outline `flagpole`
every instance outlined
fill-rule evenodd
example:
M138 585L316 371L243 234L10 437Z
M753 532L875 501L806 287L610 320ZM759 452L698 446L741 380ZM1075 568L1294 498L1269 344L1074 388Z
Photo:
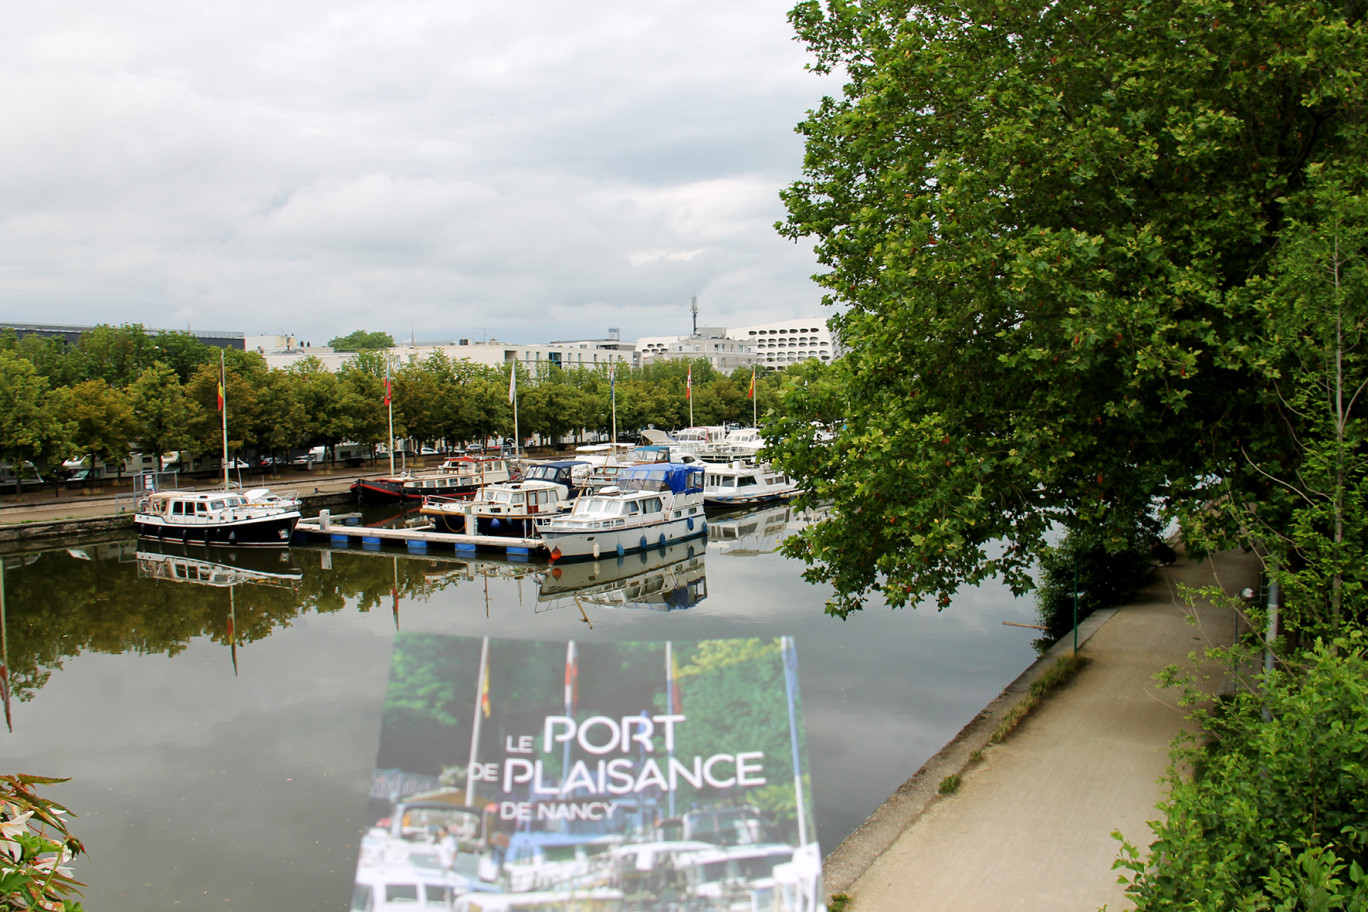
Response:
M610 393L612 417L612 434L611 441L615 446L617 442L616 431L616 415L615 392L615 364L610 363L609 369L610 385Z
M692 428L694 421L692 397L692 369L690 365L686 378L686 397L689 403L689 423Z
M667 715L676 715L678 711L674 698L675 692L675 675L672 646L672 641L666 640L667 700ZM675 789L670 789L669 794L669 817L674 818L676 814ZM669 757L672 767L674 757L673 742L670 743Z
M221 347L220 354L219 401L222 423L223 449L223 483L225 492L229 491L229 471L228 438L226 415L226 375L223 349Z
M577 687L577 669L575 641L570 639L567 643L566 674L564 698L565 702L565 716L570 719L573 713L574 691ZM565 795L564 784L568 776L570 764L570 739L567 738L564 745L563 762L561 773L561 794Z
M476 761L485 692L485 677L487 666L489 638L483 637L480 662L477 682L477 699L475 703L475 711L470 753L470 762L467 768L467 787L465 799L465 805L473 805L474 787L474 780L471 774Z
M238 668L236 652L236 630L235 611L234 586L229 584L230 598L229 633L231 655L235 678L238 676Z
M757 409L756 371L754 364L753 366L751 384L751 395L753 410L753 420L752 427L758 428Z
M792 637L781 637L781 651L784 664L790 732L799 843L800 847L807 844L805 813L805 803L802 780L795 701L797 666L796 646Z
M8 731L13 732L10 689L9 669L7 655L7 642L6 613L4 597L4 559L0 556L0 698L3 702L3 708Z
M517 394L516 391L516 361L511 362L509 396L510 401L513 406L514 428L514 457L517 458L520 442L520 436L518 424Z
M395 471L394 464L394 447L393 414L389 356L387 352L385 360L386 371L385 378L385 401L388 412L388 421L389 443L388 447L389 459L389 472L392 477Z

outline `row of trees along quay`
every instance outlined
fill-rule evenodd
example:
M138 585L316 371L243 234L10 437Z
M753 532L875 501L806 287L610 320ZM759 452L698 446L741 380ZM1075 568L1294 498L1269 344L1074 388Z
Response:
M777 459L833 510L785 546L835 592L829 610L845 617L876 590L893 607L926 600L945 607L958 586L996 576L1025 591L1035 563L1062 530L1083 561L1146 546L1152 530L1176 522L1190 557L1236 546L1257 549L1277 597L1240 604L1249 638L1222 654L1240 688L1203 717L1210 740L1182 755L1198 773L1175 776L1153 837L1135 833L1120 863L1139 909L1368 908L1368 708L1364 650L1368 556L1365 322L1368 317L1368 27L1363 0L1252 2L1169 0L1145 4L803 0L788 15L818 72L843 76L842 94L822 99L798 128L807 143L802 176L785 190L784 236L812 242L845 352L824 384L790 390L779 411ZM808 420L834 410L847 419L833 446L813 446Z
M30 462L42 475L57 477L63 460L90 456L120 466L130 451L158 454L180 450L211 457L222 453L222 423L217 410L219 351L182 332L148 333L139 325L99 326L81 335L75 344L34 335L0 335L0 460L16 467ZM615 401L618 433L626 435L646 427L684 427L692 415L696 424L751 423L753 409L763 415L781 396L785 387L821 374L824 366L815 361L775 373L759 367L752 404L750 367L724 376L701 359L651 364L639 369L618 368L611 387L606 367L565 369L546 364L534 375L518 364L517 399L519 432L548 439L611 433ZM269 456L347 441L375 445L389 440L389 418L385 400L386 356L379 350L361 350L335 374L310 357L286 369L270 369L258 352L224 350L230 450ZM508 369L450 359L437 351L424 360L389 365L395 436L424 444L445 441L451 444L511 436L514 429ZM691 402L684 387L692 369Z

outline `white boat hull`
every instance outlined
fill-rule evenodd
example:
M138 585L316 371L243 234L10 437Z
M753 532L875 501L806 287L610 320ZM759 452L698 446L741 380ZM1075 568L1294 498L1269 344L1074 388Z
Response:
M701 508L695 507L692 511L686 508L680 515L658 523L631 525L612 525L613 520L602 520L584 524L580 529L572 519L563 519L540 526L538 530L548 549L553 560L595 559L610 555L619 555L667 546L707 534L706 519Z

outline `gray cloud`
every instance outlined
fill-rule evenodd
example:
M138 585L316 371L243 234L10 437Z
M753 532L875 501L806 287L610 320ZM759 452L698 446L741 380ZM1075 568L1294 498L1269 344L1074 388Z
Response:
M49 322L141 322L150 326L292 333L315 342L361 327L432 340L487 334L513 342L592 336L618 325L627 337L687 330L689 296L699 294L702 323L735 325L819 312L820 290L807 278L817 269L808 246L786 243L771 226L784 215L776 193L799 174L803 146L792 128L831 86L804 71L805 56L784 19L788 0L569 4L540 1L511 4L256 2L222 5L60 2L12 12L0 49L0 316Z

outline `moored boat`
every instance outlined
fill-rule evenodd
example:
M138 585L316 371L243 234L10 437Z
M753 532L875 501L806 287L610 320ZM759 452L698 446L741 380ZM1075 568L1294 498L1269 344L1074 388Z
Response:
M744 427L730 430L723 439L702 449L699 454L706 462L732 462L737 460L754 463L766 443L756 427Z
M785 501L797 497L798 486L782 473L773 469L767 464L755 465L738 461L727 464L709 464L706 469L704 485L704 500L709 507L730 508Z
M512 480L513 474L507 461L499 457L465 456L446 460L435 472L410 473L359 479L352 484L350 490L358 502L365 504L395 503L406 500L421 500L433 496L452 498L469 498L486 485Z
M201 545L286 546L300 517L300 501L295 497L272 494L267 488L238 492L161 491L149 494L141 502L135 515L135 528L139 536L156 540Z
M533 538L536 534L535 523L539 519L567 512L571 506L570 496L566 485L539 479L497 483L486 486L470 500L428 496L419 512L440 532Z
M537 531L546 543L553 559L581 559L644 550L707 534L703 506L703 471L701 467L668 463L623 465L614 484L579 498L570 513L537 523Z

